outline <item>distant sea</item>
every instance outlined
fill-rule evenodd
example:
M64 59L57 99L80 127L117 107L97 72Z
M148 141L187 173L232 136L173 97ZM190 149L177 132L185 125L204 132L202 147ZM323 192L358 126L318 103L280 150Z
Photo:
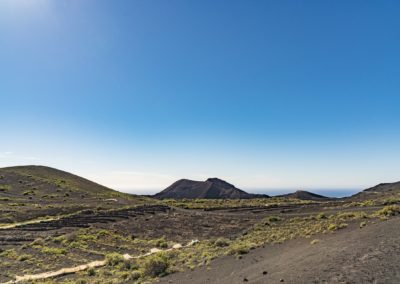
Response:
M363 190L364 189L309 189L305 188L297 189L264 189L256 188L258 189L252 188L240 188L249 193L266 194L272 196L280 195L294 192L297 190L303 190L322 195L328 197L337 197L337 198L350 196ZM162 189L151 189L146 190L128 189L119 189L119 191L133 194L146 195L152 195L156 193L161 191Z
M337 197L337 198L350 196L359 192L363 190L364 189L286 189L276 190L248 189L243 189L246 191L250 193L257 193L266 194L272 196L285 194L294 192L297 190L303 190L328 197Z

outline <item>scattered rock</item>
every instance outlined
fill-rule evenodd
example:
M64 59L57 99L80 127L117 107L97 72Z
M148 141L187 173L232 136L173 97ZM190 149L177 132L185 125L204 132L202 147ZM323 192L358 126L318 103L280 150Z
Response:
M266 275L268 272L267 271L263 271L263 275Z

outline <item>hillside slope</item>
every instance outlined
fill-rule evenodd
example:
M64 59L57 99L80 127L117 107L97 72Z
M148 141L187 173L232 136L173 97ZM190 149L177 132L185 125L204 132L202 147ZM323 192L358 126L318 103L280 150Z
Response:
M392 183L382 183L377 185L370 188L368 188L350 197L350 199L362 200L371 199L381 199L394 197L395 198L400 198L400 182L396 182Z
M325 196L324 196L310 192L301 190L298 190L298 191L291 193L277 196L280 197L293 198L303 200L315 200L313 201L322 200L326 200L330 198Z
M146 198L121 193L98 184L83 178L57 169L41 166L19 166L17 167L0 168L0 223L7 223L29 219L42 216L69 213L82 209L102 207L107 208L117 205L127 205Z
M251 194L237 188L233 185L227 182L217 178L210 178L205 181L196 181L185 179L179 180L161 192L154 195L155 198L164 199L234 199L242 199L259 198L268 197L267 195Z
M295 284L322 283L400 283L400 237L398 231L400 224L400 216L387 221L373 224L361 229L357 225L346 229L339 233L319 235L319 243L312 245L309 239L297 239L281 244L270 245L253 250L239 259L234 256L229 256L215 260L208 265L183 272L170 275L161 279L160 283L188 283L199 284L214 283L225 284L248 283L258 284L269 283L291 283Z

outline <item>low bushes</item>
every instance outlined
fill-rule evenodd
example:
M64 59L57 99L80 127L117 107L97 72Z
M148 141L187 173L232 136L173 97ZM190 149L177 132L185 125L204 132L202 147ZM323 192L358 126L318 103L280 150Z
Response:
M250 250L251 249L255 248L257 246L254 244L250 244L245 243L241 244L237 244L231 245L231 246L227 252L228 255L240 255L247 254Z
M125 261L124 256L118 253L111 253L106 255L106 261L107 265L112 266L116 266L124 262Z
M11 186L9 185L0 185L0 192L2 192L9 191L11 188Z
M224 238L218 238L214 243L215 246L220 247L224 247L229 246L229 242L230 243L228 239Z
M170 262L168 254L164 253L157 253L146 258L143 264L142 270L143 276L156 277L161 276L167 274L168 269L170 265Z
M44 247L43 249L42 247L42 252L45 253L47 253L57 255L63 255L67 254L67 250L63 248Z
M397 214L400 214L400 206L396 205L388 205L390 206L386 206L382 209L377 212L377 215L382 216L388 217L389 216L393 216Z

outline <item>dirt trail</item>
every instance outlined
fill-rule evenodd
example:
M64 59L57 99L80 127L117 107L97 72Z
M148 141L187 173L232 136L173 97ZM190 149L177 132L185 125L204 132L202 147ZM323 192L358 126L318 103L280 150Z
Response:
M208 267L203 267L190 271L173 274L161 279L159 283L199 284L208 283L228 284L245 283L337 283L400 283L400 217L394 217L386 222L377 220L375 224L370 223L361 230L357 224L331 234L313 237L319 240L318 244L310 245L311 239L296 239L283 244L271 245L251 251L241 259L233 257L226 257L216 260Z
M63 268L56 271L52 271L29 275L20 276L16 276L15 279L1 284L11 284L18 283L26 281L38 280L52 278L74 273L92 268L96 268L104 266L107 264L107 260L98 260L100 261L95 261L77 266L68 268ZM123 257L128 260L131 259L137 259L141 258L160 252L165 252L173 250L185 248L193 245L200 241L196 240L193 240L187 244L183 246L180 244L176 244L171 248L162 250L155 248L151 249L148 253L136 256L132 256L128 254L124 254Z
M16 280L12 281L6 282L7 284L23 282L23 281L27 281L44 279L51 278L63 275L74 273L85 270L90 268L94 268L99 267L106 265L106 260L103 260L99 261L94 261L87 264L85 264L78 266L69 268L65 268L55 271L41 273L32 275L16 276Z
M6 225L0 225L0 230L4 230L9 229L20 227L27 225L43 223L59 220L64 217L61 216L59 217L53 217L45 219L38 219L30 220L22 222L15 223Z

